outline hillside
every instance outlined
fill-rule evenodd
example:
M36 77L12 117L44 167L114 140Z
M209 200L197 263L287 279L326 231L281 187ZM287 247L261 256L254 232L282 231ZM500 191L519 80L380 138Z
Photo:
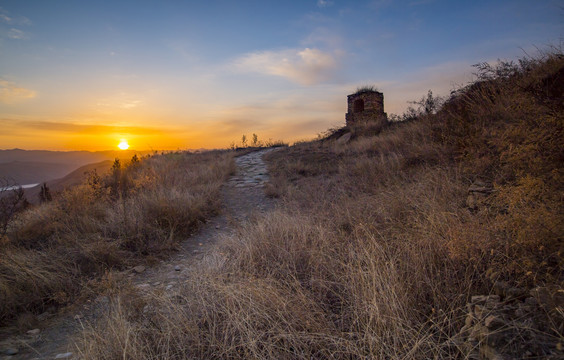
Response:
M486 359L527 358L560 359L564 357L564 165L564 55L558 50L535 59L477 65L478 79L442 101L429 94L416 108L385 126L368 123L333 131L325 138L284 147L265 155L269 178L264 193L276 201L274 207L255 206L256 212L227 219L236 230L219 238L218 244L182 273L182 279L170 288L164 284L135 284L135 275L123 269L141 263L178 278L176 267L161 269L155 264L207 220L225 209L219 189L223 181L234 182L233 152L164 155L132 163L77 190L63 193L61 199L24 212L13 224L3 240L0 259L1 321L12 322L15 313L40 313L52 305L60 306L103 295L103 315L92 319L70 342L83 359L226 359ZM267 177L261 171L250 182Z
M32 161L13 161L6 163L0 163L0 178L7 179L11 182L22 185L31 184L35 184L63 177L78 167L74 164L68 163L48 163Z
M82 166L103 161L113 160L116 158L125 159L129 159L135 154L142 156L152 152L146 151L100 151L96 152L80 151L54 151L32 150L13 149L9 150L0 150L0 179L7 179L20 185L40 183L57 179L67 176L71 172Z
M94 171L99 175L104 176L111 168L114 161L108 160L82 166L59 179L44 182L52 193L59 193L66 189L68 189L83 184ZM42 184L32 188L26 189L24 190L26 198L30 203L37 204L39 201L39 195Z

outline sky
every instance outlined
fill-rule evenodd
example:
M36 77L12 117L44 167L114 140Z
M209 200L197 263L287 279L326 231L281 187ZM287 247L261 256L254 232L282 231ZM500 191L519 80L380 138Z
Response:
M330 128L344 126L346 109L346 96L362 85L375 85L384 95L386 113L402 114L412 100L418 100L430 90L436 95L448 95L451 91L472 81L473 64L500 59L515 60L551 46L561 47L564 34L564 1L560 0L472 0L369 0L365 1L311 0L290 1L248 0L114 0L110 1L44 0L0 0L0 149L91 150L115 149L125 139L134 150L223 148L240 143L242 135L258 134L259 140L283 140L289 142L313 138Z

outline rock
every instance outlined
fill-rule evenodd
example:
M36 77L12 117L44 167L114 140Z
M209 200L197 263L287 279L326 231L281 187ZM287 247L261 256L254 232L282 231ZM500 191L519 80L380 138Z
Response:
M2 352L5 355L12 356L18 354L19 352L20 351L16 348L5 348L7 349L3 349Z
M493 285L493 288L496 295L501 296L506 296L507 294L507 290L509 289L509 285L507 282L503 281L495 281Z
M503 344L508 342L505 338L506 332L503 332L495 331L493 332L489 332L485 334L484 339L486 344L492 346L492 347L503 348Z
M141 265L134 267L133 270L134 272L139 274L144 272L146 269L146 267Z
M484 339L489 333L489 330L484 326L477 324L479 325L476 325L471 329L469 337L476 340L480 341Z
M469 194L467 197L466 202L466 206L470 209L476 209L478 208L480 203L477 197L473 194Z
M504 326L505 322L500 318L494 315L487 316L484 322L485 326L489 329L494 330Z
M339 137L336 141L336 143L341 145L344 144L348 143L350 141L351 137L352 134L349 132Z
M475 319L473 315L470 312L465 319L465 326L469 327L473 324Z
M165 289L168 290L172 289L173 287L172 283L171 285L170 283L169 285L167 285Z
M66 353L61 353L56 355L55 358L56 359L66 359L72 357L73 353L72 352L68 352Z
M494 348L488 345L482 345L480 348L480 352L481 358L489 360L504 360L504 357L497 352Z
M30 335L38 335L40 333L40 329L36 328L37 329L34 329L27 331L27 334Z
M475 305L473 314L478 320L482 320L486 315L487 313L487 309L482 305Z
M523 358L523 354L527 353L526 358L564 359L561 343L550 324L554 324L556 312L540 311L540 307L544 306L546 310L559 303L558 297L560 288L556 285L533 289L527 299L522 296L515 298L506 296L502 303L499 295L487 295L473 296L467 306L468 310L464 325L456 336L462 341L459 347L464 352L467 359L482 359L495 360ZM501 283L494 286L498 289L513 289ZM515 288L520 294L524 293L525 289Z
M506 296L511 298L520 299L526 296L527 294L525 290L520 288L513 287L509 287L511 288L508 288L505 294Z
M44 312L37 316L37 320L39 321L43 321L52 316L54 315L52 314L51 313L46 311L47 312Z
M472 296L471 299L471 303L477 305L483 305L488 309L492 309L498 305L500 301L500 296L498 295L480 295L476 296Z
M174 268L175 271L181 271L182 269L180 265L176 265Z

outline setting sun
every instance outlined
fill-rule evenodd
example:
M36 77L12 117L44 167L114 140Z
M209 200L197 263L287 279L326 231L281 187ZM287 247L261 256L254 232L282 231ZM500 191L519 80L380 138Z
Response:
M119 149L123 150L127 150L129 147L129 145L127 141L128 140L122 139L118 146Z

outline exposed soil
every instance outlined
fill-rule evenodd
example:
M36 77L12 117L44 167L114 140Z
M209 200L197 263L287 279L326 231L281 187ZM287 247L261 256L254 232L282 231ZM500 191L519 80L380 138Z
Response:
M231 177L222 188L223 212L218 216L209 220L197 233L180 244L178 252L153 267L137 267L119 274L120 281L129 282L142 291L162 288L165 292L173 289L189 275L189 267L200 260L224 238L234 233L236 229L257 214L272 210L275 201L265 196L263 187L268 178L267 167L263 160L265 154L274 150L270 148L245 154L235 159L237 167L236 174ZM6 333L6 328L0 335L0 356L4 359L36 359L75 358L76 349L71 339L78 334L84 324L95 321L106 308L110 300L105 296L100 296L84 304L72 306L56 314L44 313L37 318L34 332L23 334Z

